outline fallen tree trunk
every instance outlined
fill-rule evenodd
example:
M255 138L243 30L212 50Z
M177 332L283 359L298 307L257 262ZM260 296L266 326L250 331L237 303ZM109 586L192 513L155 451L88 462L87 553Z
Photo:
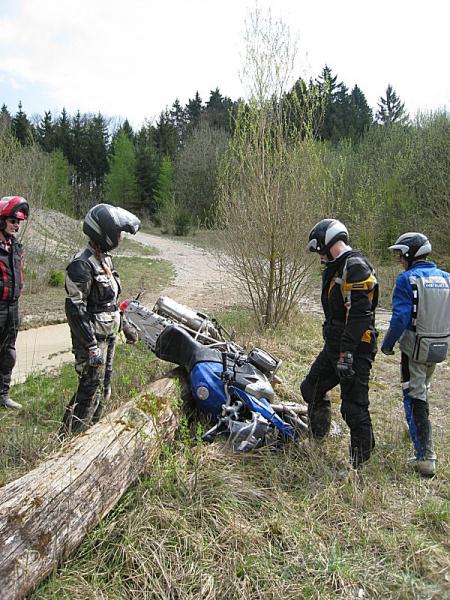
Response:
M85 536L115 505L127 489L139 476L158 453L163 441L172 439L178 425L178 420L170 405L169 398L178 396L176 379L163 378L155 382L134 402L130 402L104 418L91 429L67 442L59 453L29 473L0 489L0 599L5 600L21 598L55 568L62 558L79 545Z

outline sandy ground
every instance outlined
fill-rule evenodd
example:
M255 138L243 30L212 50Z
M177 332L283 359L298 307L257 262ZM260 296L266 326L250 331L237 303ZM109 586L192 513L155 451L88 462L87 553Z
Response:
M192 245L183 242L139 232L135 237L138 242L157 248L160 254L156 258L164 259L173 263L176 273L174 283L162 292L180 302L202 310L213 311L218 308L234 304L237 299L237 295L230 277L220 267L216 258L210 253ZM13 383L23 382L30 373L48 371L58 367L72 359L70 333L66 323L19 331L17 343L17 361L13 374ZM153 295L147 292L142 301L151 307L161 294Z

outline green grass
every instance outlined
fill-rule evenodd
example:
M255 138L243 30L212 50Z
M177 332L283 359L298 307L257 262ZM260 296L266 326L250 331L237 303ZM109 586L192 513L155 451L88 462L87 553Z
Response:
M334 418L342 424L343 433L318 445L307 441L278 450L264 448L245 455L231 454L220 441L210 445L192 443L196 425L182 427L174 445L164 447L161 454L141 480L127 492L116 507L62 566L29 597L34 598L95 598L252 599L281 598L326 600L367 598L418 599L448 597L450 442L444 418L435 429L435 443L438 456L438 477L425 481L406 470L405 461L411 450L401 410L401 393L397 378L398 365L390 358L378 357L371 386L371 408L377 442L376 450L359 477L342 481L340 472L347 459L348 432L340 417L337 391L332 394ZM225 326L237 329L237 339L248 346L259 345L285 361L280 372L294 395L321 343L320 320L296 314L288 325L263 334L257 331L251 313L237 308L219 316ZM32 412L25 416L8 413L9 431L27 426L21 440L34 431L36 445L26 451L32 459L22 457L20 440L6 468L14 477L45 457L51 449L48 440L60 419L64 402L73 390L73 373L66 368L58 378L36 378L16 387L15 396L18 400L34 395ZM119 347L113 405L123 401L152 376L158 362L150 362L142 348ZM7 453L10 435L2 433L1 457ZM440 372L443 384L450 383L448 370Z
M11 395L24 406L22 411L0 410L0 485L23 474L41 462L60 446L56 436L65 408L77 386L77 378L73 365L69 364L64 366L56 373L41 375L30 375L24 383L12 386ZM152 354L140 344L134 347L121 343L117 346L114 368L112 398L106 410L113 410L119 406L123 399L132 397L154 378L159 367Z

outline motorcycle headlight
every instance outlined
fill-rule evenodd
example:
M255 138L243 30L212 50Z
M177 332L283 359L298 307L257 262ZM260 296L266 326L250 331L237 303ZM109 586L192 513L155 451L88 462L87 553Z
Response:
M196 390L196 394L199 399L204 401L208 399L209 397L209 391L207 387L203 386L199 386Z
M281 361L270 354L266 351L259 348L254 348L248 355L248 361L252 364L263 373L269 376L273 376L281 364Z

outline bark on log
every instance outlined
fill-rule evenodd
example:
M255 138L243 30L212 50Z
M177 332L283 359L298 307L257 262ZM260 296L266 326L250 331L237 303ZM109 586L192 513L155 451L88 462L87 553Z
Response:
M60 561L79 545L85 536L115 505L127 489L139 476L158 453L163 440L172 439L178 425L178 420L170 405L169 398L178 396L176 379L165 378L152 383L137 401L130 402L107 416L86 432L68 441L59 453L29 473L0 489L0 600L20 599L53 570Z

